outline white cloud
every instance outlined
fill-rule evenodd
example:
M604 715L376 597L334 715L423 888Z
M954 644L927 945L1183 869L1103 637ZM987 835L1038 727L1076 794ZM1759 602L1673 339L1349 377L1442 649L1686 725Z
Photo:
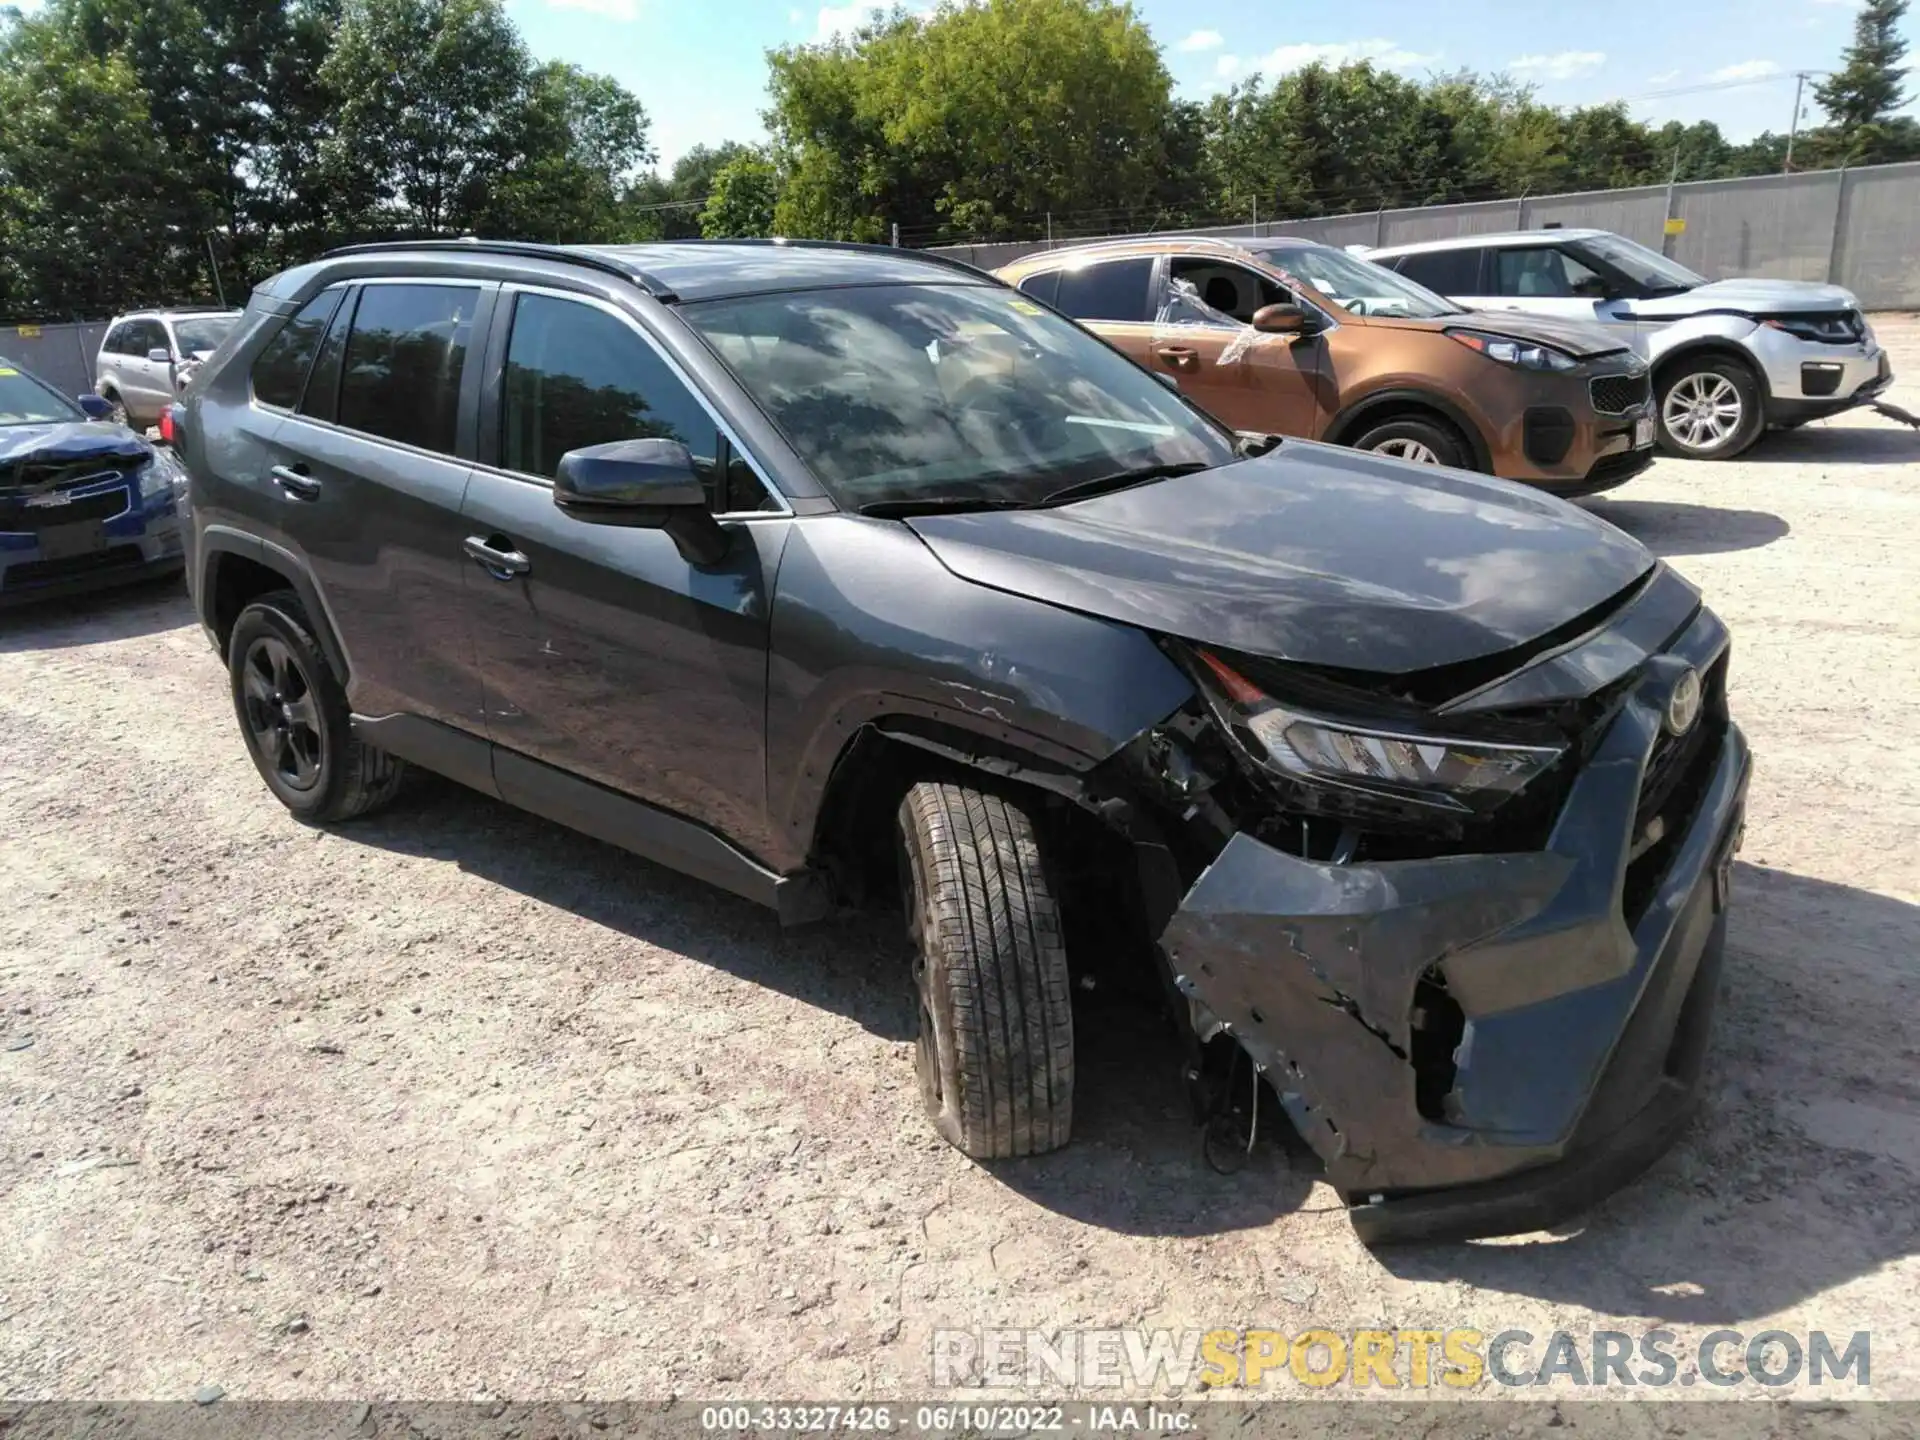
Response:
M1364 61L1389 70L1407 70L1430 64L1441 58L1439 54L1414 52L1386 39L1374 38L1356 41L1283 45L1265 55L1247 60L1223 54L1216 62L1216 70L1221 76L1260 73L1275 77L1317 62L1333 66Z
M1679 69L1671 69L1648 77L1647 84L1658 85L1668 84L1680 78L1683 72Z
M1752 60L1724 66L1710 73L1706 78L1712 82L1760 79L1781 73L1781 66L1771 60Z
M1179 51L1188 53L1220 48L1223 43L1223 38L1219 31L1211 30L1196 30L1180 41L1175 48Z
M561 9L574 9L618 21L629 22L638 19L640 8L639 0L546 0L551 7Z
M1600 68L1606 61L1606 53L1597 51L1563 51L1550 54L1524 55L1513 60L1507 68L1517 75L1536 77L1548 80L1567 80Z
M890 7L875 0L851 0L847 4L839 6L823 6L818 12L816 26L816 40L825 41L852 35L854 31L867 24L876 16L884 13Z

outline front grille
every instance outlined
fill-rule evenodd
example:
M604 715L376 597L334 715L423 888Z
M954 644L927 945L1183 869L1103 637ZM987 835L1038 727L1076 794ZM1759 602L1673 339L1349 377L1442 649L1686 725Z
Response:
M57 560L37 560L17 563L0 572L0 583L8 594L42 587L80 577L138 567L143 563L142 551L135 545L121 545L104 550Z
M129 509L131 498L129 486L122 484L93 494L70 500L64 504L31 504L30 499L60 491L36 492L31 496L23 492L0 493L0 531L34 533L46 528L117 517Z
M1651 395L1650 376L1646 371L1637 375L1613 374L1594 377L1589 384L1591 401L1595 411L1602 414L1617 415L1648 402Z

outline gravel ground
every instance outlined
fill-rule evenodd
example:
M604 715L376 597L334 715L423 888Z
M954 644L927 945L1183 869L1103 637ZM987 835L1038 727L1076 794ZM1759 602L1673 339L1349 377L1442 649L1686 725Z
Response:
M1733 702L1758 756L1705 1120L1647 1177L1566 1230L1516 1243L1366 1253L1304 1157L1268 1143L1233 1177L1209 1170L1182 1112L1171 1050L1144 1017L1096 1001L1081 1011L1076 1143L1042 1160L983 1169L937 1142L917 1111L901 943L881 920L785 934L760 910L442 782L420 782L385 816L328 833L299 827L272 801L242 753L219 667L172 584L0 619L0 1396L91 1398L186 1397L209 1385L239 1398L926 1397L934 1326L1413 1327L1590 1331L1667 1324L1690 1343L1709 1329L1873 1331L1873 1394L1919 1398L1920 1068L1914 1020L1920 908L1920 434L1864 414L1770 438L1734 465L1665 462L1593 509L1639 536L1696 581L1734 630ZM1891 398L1920 410L1920 320L1882 321L1904 382Z

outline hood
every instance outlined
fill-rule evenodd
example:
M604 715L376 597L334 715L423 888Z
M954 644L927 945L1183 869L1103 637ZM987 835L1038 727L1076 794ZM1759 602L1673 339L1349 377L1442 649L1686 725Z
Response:
M1160 633L1297 663L1398 675L1485 657L1533 640L1592 609L1644 575L1656 563L1650 553L1625 533L1550 495L1466 472L1410 464L1343 448L1289 440L1264 456L1051 509L922 516L907 521L948 569L970 581Z
M1469 311L1436 320L1413 321L1388 317L1367 317L1366 323L1373 326L1416 327L1424 329L1466 328L1551 346L1580 359L1629 350L1627 339L1591 322L1501 310Z
M1761 279L1732 279L1710 282L1680 294L1633 301L1630 306L1636 315L1654 318L1678 318L1716 310L1753 315L1856 310L1859 304L1853 293L1839 286L1809 282Z
M91 460L121 460L142 459L151 454L151 447L125 427L106 421L77 421L0 427L0 484L23 483L14 478L26 468L56 469Z

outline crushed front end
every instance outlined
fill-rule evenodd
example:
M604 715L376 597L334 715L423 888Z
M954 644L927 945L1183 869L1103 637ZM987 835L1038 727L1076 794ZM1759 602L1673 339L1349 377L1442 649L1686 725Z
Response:
M1235 711L1303 679L1193 647L1183 655L1211 702L1141 740L1135 762L1162 791L1166 844L1187 887L1160 934L1160 949L1200 1042L1225 1036L1251 1057L1349 1205L1356 1230L1370 1243L1507 1234L1549 1226L1634 1177L1670 1144L1692 1113L1714 998L1751 761L1726 705L1727 631L1684 580L1658 565L1637 586L1558 633L1486 665L1381 683L1373 719L1333 725L1312 717L1354 713L1352 676L1336 713L1307 676L1309 703ZM1255 748L1285 731L1292 774ZM1360 777L1351 787L1308 774L1320 762Z

